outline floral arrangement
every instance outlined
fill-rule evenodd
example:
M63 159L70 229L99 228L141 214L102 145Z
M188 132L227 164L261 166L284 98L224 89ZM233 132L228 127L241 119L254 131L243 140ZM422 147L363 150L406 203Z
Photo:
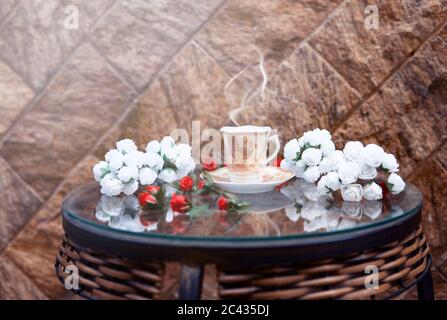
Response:
M405 182L397 173L399 169L399 165L394 155L385 152L382 147L375 144L369 144L365 146L359 141L349 141L342 150L336 150L330 133L326 130L315 129L305 132L301 138L291 140L284 146L284 158L279 166L286 170L293 171L298 178L302 178L309 183L317 183L317 189L320 195L329 195L340 189L343 200L359 202L362 198L369 200L380 200L383 196L383 189L397 195L405 189ZM388 175L385 183L375 181L379 174L382 178Z
M141 185L149 185L154 183L157 179L169 183L173 182L187 175L195 169L195 163L191 154L191 147L186 144L176 144L172 137L166 135L160 142L156 140L150 141L147 145L145 152L138 150L136 144L130 139L121 140L116 143L116 149L109 150L105 155L105 160L98 163L93 167L93 172L95 180L99 182L101 187L101 193L110 196L116 196L122 193L127 195L131 195L135 193Z

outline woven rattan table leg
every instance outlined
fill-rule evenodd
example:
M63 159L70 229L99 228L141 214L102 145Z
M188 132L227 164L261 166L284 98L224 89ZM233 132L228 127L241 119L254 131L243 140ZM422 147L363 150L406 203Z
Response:
M422 275L420 280L419 280L417 285L418 297L419 300L434 300L434 293L432 277L430 265L429 264L429 266L424 274ZM431 256L430 258L430 263L431 265Z
M180 281L179 294L179 299L184 300L199 300L201 296L202 285L203 277L203 265L182 265Z

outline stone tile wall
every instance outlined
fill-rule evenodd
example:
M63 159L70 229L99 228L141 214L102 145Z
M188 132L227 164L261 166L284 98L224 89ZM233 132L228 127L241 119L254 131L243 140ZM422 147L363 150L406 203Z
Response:
M364 27L366 0L145 0L2 0L0 6L0 299L57 299L70 297L57 281L53 272L54 258L62 232L59 211L62 198L73 186L91 179L91 167L118 138L131 137L141 145L153 138L159 138L178 126L191 131L191 120L201 120L202 128L211 127L217 128L229 122L228 111L239 105L245 93L252 93L240 118L241 123L265 124L278 128L283 142L315 126L332 130L339 145L350 138L379 143L400 159L404 176L423 190L425 198L424 216L425 228L435 255L434 265L436 294L439 299L447 297L447 24L447 0L375 0L379 10L379 30L368 30ZM257 95L261 77L258 66L258 51L263 53L270 80L263 101ZM64 27L67 5L75 5L79 11L79 30L70 30ZM246 69L225 96L223 87L233 76ZM166 297L175 297L175 285L170 280Z

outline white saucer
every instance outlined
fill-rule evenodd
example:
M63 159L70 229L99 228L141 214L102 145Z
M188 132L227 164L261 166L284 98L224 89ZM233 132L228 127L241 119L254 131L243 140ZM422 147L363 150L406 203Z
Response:
M273 190L277 186L289 180L294 177L294 173L287 171L277 167L269 166L265 167L262 173L262 178L260 182L234 182L230 180L228 169L224 167L214 171L208 172L212 178L215 185L227 191L234 193L252 193L250 194L257 193L267 192Z

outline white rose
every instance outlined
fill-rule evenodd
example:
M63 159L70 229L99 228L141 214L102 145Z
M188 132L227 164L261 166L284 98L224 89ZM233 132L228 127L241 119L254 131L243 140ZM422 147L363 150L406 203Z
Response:
M128 166L141 168L143 165L144 161L145 153L144 153L140 151L132 151L124 155L124 163Z
M163 158L165 158L171 162L174 162L177 156L177 153L175 149L162 149L162 154Z
M106 181L109 180L113 179L117 179L117 178L116 174L112 173L109 173L105 175L100 181L100 186L103 187Z
M177 177L176 173L173 169L169 168L165 168L167 169L162 170L159 175L159 179L168 183L171 183L175 181Z
M382 189L379 185L374 182L373 182L366 184L363 188L363 197L368 200L377 200L382 199Z
M356 182L361 172L361 170L359 164L355 162L351 161L347 161L340 164L338 171L337 170L340 179L343 184L350 184Z
M362 155L364 147L362 143L358 141L349 141L345 146L343 150L343 152L348 159L352 161L358 161L362 159Z
M337 171L339 167L342 162L345 162L345 157L342 151L338 150L336 150L327 157L323 158L319 165L320 171L322 173L326 173L332 171Z
M150 151L145 152L142 157L143 166L147 166L158 172L163 168L164 162L162 157L157 153Z
M315 129L319 131L320 136L323 142L324 141L328 141L332 140L332 137L329 131L325 129Z
M133 151L137 151L137 147L134 141L130 139L123 139L125 140L121 140L116 143L117 148L121 153L125 154L129 153Z
M372 220L374 220L379 217L382 212L382 202L380 201L366 201L362 202L362 212Z
M297 153L300 149L299 143L298 143L297 139L293 139L286 143L286 144L284 147L284 159L290 162L292 162L296 157Z
M101 193L102 193L110 197L116 196L120 194L123 190L123 184L121 180L117 179L105 179L104 183L102 184Z
M125 209L123 201L123 199L115 196L113 197L102 195L97 205L97 210L101 210L102 211L106 214L113 217L118 216L124 213Z
M392 154L386 153L388 154L385 154L382 160L382 165L381 163L382 168L386 170L388 172L394 173L399 171L399 165L394 155Z
M323 201L320 196L319 192L316 185L313 183L308 183L304 181L303 181L300 186L302 190L302 193L305 199L315 202L321 200ZM295 201L299 202L299 199L296 198ZM304 202L303 199L302 202Z
M318 181L317 188L319 195L323 196L332 194L331 193L331 191L327 186L327 176L325 175L326 176L322 176L320 180Z
M192 152L192 148L190 145L183 143L181 143L177 145L176 144L175 148L177 155L181 156L182 155L187 156L191 156Z
M343 202L342 205L341 209L343 212L351 217L361 217L362 213L362 207L360 203L361 202L355 202L345 201L347 202Z
M174 163L178 170L186 169L194 169L195 167L195 162L191 156L190 154L181 154L175 159Z
M138 168L136 167L132 167L124 166L118 171L117 175L120 180L124 183L132 182L136 180L138 177Z
M325 140L322 134L316 129L317 130L308 131L303 134L303 139L304 143L307 143L314 147L321 145L321 143Z
M319 166L310 166L312 167L308 167L304 172L303 177L307 182L312 183L313 183L319 179L320 175L320 171L318 167Z
M124 156L120 151L116 149L113 149L108 151L105 155L105 159L108 163L111 171L114 172L118 171L123 165L124 163Z
M398 175L392 172L388 178L388 182L387 180L388 187L391 193L396 194L397 194L403 191L405 187L405 183L402 178Z
M107 222L111 220L111 216L108 215L101 210L99 208L99 210L97 209L95 213L95 215L96 219L102 222Z
M330 172L325 176L326 178L326 185L330 190L335 191L339 189L341 185L341 181L340 180L337 172Z
M335 145L333 141L326 141L322 143L320 148L324 156L326 157L333 153L335 150Z
M125 183L123 187L123 192L128 196L133 194L137 191L139 186L138 181L134 180L136 181Z
M142 168L139 172L139 180L142 185L149 185L153 183L154 183L157 178L157 174L153 169L149 168Z
M157 153L160 152L160 144L157 140L153 140L149 142L146 147L146 150L148 153L151 152Z
M361 201L363 193L362 185L358 184L349 184L347 185L342 185L340 189L341 189L341 191L342 197L344 201L352 201L357 202Z
M374 167L378 167L381 165L383 158L385 154L383 148L375 144L368 144L363 150L362 154L362 158L363 162L370 166Z
M318 165L322 158L322 152L320 149L312 148L307 148L302 154L302 158L301 158L307 166L314 166Z
M296 162L294 166L294 170L295 176L299 178L303 178L304 176L304 172L306 168L306 166L303 160L300 160Z
M359 176L359 178L366 180L370 180L374 179L377 175L377 171L376 168L370 166L364 163L362 163L361 166L361 172Z
M93 168L94 179L99 182L106 174L110 173L110 170L106 161L100 161L100 162L96 164Z
M162 155L164 155L169 152L170 154L173 150L175 153L175 143L174 139L170 136L166 136L161 140L160 145L160 151Z
M292 172L294 171L294 167L293 163L288 161L289 160L283 159L280 164L280 168L284 170Z

